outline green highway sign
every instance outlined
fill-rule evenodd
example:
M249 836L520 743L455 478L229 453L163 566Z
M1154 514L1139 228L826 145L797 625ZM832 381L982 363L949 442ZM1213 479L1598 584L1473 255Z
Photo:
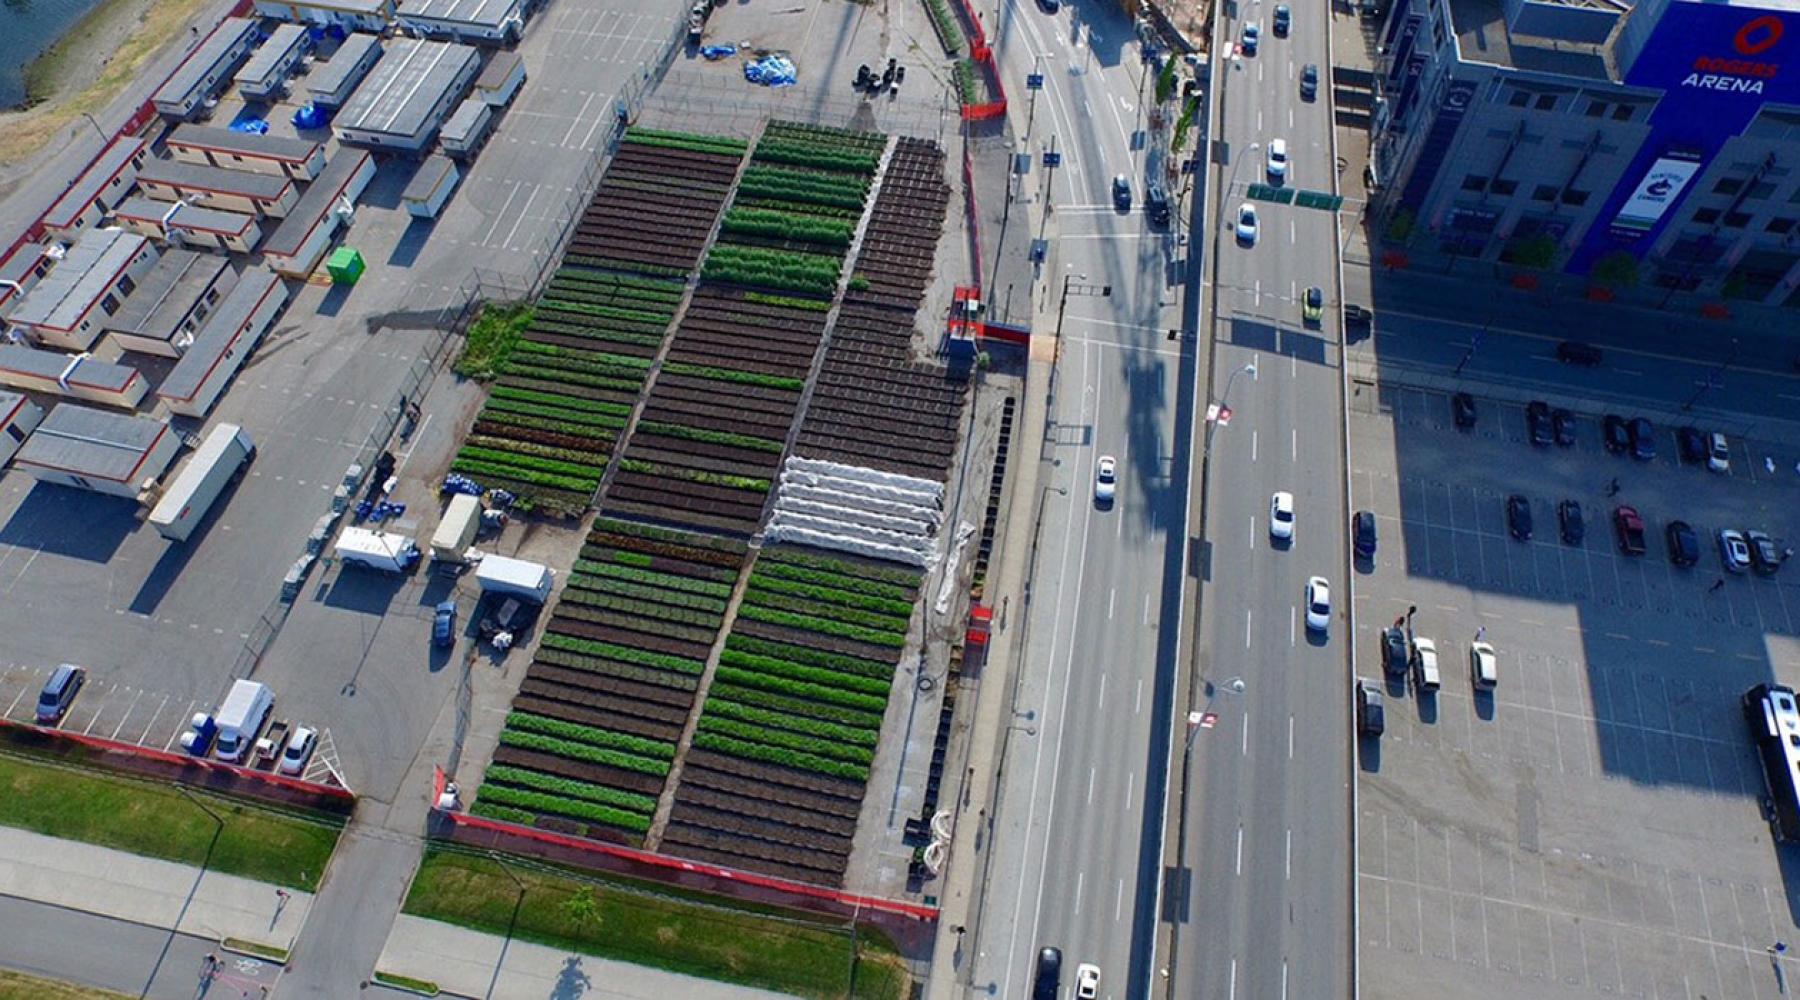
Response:
M1276 202L1283 204L1291 204L1295 198L1295 190L1263 184L1251 183L1248 188L1247 197L1252 200Z
M1334 212L1341 208L1344 198L1324 192L1302 190L1297 193L1294 204L1299 207L1313 208Z
M1264 201L1335 212L1341 208L1344 198L1326 192L1302 190L1257 183L1248 184L1247 197L1254 201Z

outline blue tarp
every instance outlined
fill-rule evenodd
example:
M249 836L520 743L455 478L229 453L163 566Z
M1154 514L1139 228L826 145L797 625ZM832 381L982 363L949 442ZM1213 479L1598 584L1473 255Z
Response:
M701 55L708 60L715 60L734 55L737 50L735 45L712 45L704 46L699 50Z
M745 64L745 78L751 82L773 87L791 86L795 84L797 71L794 62L785 56L772 54Z
M316 129L325 127L329 121L329 114L309 102L296 110L291 118L295 127L299 129Z
M266 121L260 118L247 117L237 119L230 124L229 130L241 133L262 135L268 133L268 126Z

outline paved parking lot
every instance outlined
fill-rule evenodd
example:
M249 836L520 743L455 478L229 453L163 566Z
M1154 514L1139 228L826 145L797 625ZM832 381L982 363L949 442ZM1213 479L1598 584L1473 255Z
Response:
M1787 537L1800 486L1789 457L1771 474L1761 465L1762 443L1737 441L1730 476L1678 463L1672 427L1659 427L1658 459L1644 464L1603 451L1597 413L1579 413L1578 441L1570 448L1532 448L1520 404L1482 398L1473 432L1453 428L1447 394L1433 389L1364 384L1352 388L1352 506L1377 512L1381 539L1377 562L1356 579L1358 665L1363 677L1380 677L1379 631L1411 613L1413 632L1437 640L1444 687L1433 697L1386 678L1387 734L1363 752L1359 786L1359 945L1365 997L1776 997L1779 985L1767 948L1800 935L1781 861L1758 811L1763 779L1737 703L1740 693L1760 680L1800 681L1800 577L1725 574L1713 535L1719 527L1758 528ZM1638 507L1648 523L1646 556L1619 555L1609 514L1620 502ZM1669 563L1662 528L1674 516L1690 522L1701 538L1699 565L1683 569ZM1499 651L1499 686L1477 693L1468 679L1468 647L1478 632ZM1509 537L1503 501L1516 491L1532 502L1533 541ZM1556 504L1576 499L1586 513L1585 539L1571 546L1558 538Z

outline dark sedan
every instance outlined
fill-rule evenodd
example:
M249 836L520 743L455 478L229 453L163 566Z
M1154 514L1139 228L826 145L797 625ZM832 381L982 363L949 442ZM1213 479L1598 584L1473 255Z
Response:
M1699 558L1699 547L1696 533L1688 523L1678 520L1669 522L1665 530L1665 534L1670 560L1675 566L1694 566Z
M1629 423L1629 432L1631 453L1634 458L1644 461L1652 461L1656 455L1655 434L1653 425L1647 418L1637 417Z
M1554 439L1548 404L1540 400L1529 402L1526 412L1528 434L1531 444L1542 447L1550 445Z
M1457 392L1452 397L1453 418L1456 427L1466 430L1475 427L1477 415L1475 403L1473 398L1468 392Z
M1603 440L1607 451L1615 453L1623 453L1631 447L1631 436L1627 423L1624 418L1616 414L1606 414L1603 418Z
M1521 494L1511 494L1506 501L1506 515L1509 530L1513 538L1522 541L1530 540L1532 536L1532 515L1529 500Z
M1552 422L1556 443L1560 446L1567 447L1575 445L1576 435L1576 424L1574 415L1568 410L1563 408L1557 408L1552 413Z
M1561 538L1568 545L1580 545L1584 537L1584 521L1582 509L1579 503L1573 500L1563 500L1557 506Z

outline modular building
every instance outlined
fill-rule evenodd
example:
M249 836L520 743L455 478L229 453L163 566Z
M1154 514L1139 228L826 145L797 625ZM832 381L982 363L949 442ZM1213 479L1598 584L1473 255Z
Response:
M165 472L180 447L180 438L166 421L104 411L62 402L56 405L14 456L13 468L25 471L41 481L134 499Z
M47 232L70 240L82 230L101 222L112 207L125 200L138 173L150 155L146 140L133 136L119 136L112 141L40 219Z
M312 40L307 28L299 24L288 23L278 26L254 52L234 77L240 95L251 100L272 101L285 93L287 79L312 47Z
M374 159L367 151L340 148L319 178L314 181L289 215L271 235L263 247L265 263L279 273L298 278L308 277L330 247L340 227L346 225L353 214L356 201L375 174Z
M226 19L191 52L153 95L152 102L159 113L173 120L191 120L222 88L224 84L249 55L260 34L255 21L247 18L232 17Z
M377 32L383 31L394 16L394 0L255 0L254 9L261 16L285 20L296 23Z
M25 296L9 316L9 321L37 343L75 351L87 351L100 337L104 320L118 312L140 278L153 267L159 255L155 247L139 235L112 228L85 230L59 261Z
M120 311L108 319L103 327L121 349L176 359L184 353L208 315L236 283L236 276L225 257L175 248L164 253Z
M316 106L330 110L341 108L368 73L382 57L383 49L379 38L373 34L355 33L346 38L324 66L316 66L307 76L305 86L307 96Z
M484 143L493 123L493 108L484 101L472 97L462 102L442 128L439 139L440 145L444 153L452 158L465 159L472 158Z
M442 125L470 85L479 68L479 52L468 45L404 38L392 41L386 53L338 115L333 129L340 141L411 155L421 154L435 138Z
M417 218L435 218L452 193L459 179L459 172L455 163L443 155L433 155L423 160L403 191L401 200L409 214Z
M509 105L526 79L526 69L522 58L516 51L499 51L492 54L475 82L474 95L496 108Z
M285 216L298 199L297 186L286 176L227 169L171 160L154 160L147 164L138 177L139 186L148 197L164 201L180 201L225 211L280 217Z
M148 382L135 367L104 361L82 354L73 355L36 349L22 345L0 345L0 383L13 388L93 402L128 410L136 407L148 393Z
M174 159L185 162L222 168L283 175L299 182L314 179L323 170L326 160L323 144L312 140L242 132L229 129L193 124L183 124L176 127L164 142Z
M402 27L433 38L446 38L454 41L503 45L516 41L523 33L524 19L521 0L400 0L396 17Z
M173 413L194 417L203 417L279 315L289 296L279 276L261 267L245 273L203 326L196 337L155 394Z
M57 259L50 245L26 242L20 245L0 263L0 318L8 317L25 295L51 270Z
M169 243L192 247L250 253L261 238L261 229L256 216L222 211L178 202L158 201L137 196L118 206L114 212L114 219L122 227L136 234Z
M10 461L26 438L42 422L43 410L21 393L0 392L0 465Z

